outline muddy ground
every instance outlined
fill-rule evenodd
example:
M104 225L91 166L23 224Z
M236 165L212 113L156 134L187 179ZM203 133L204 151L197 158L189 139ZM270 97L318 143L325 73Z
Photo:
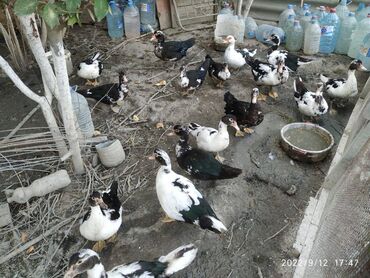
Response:
M258 268L264 277L292 277L294 269L282 265L282 260L295 257L292 246L306 206L310 197L315 196L329 167L333 154L321 163L306 164L291 160L280 148L279 137L281 127L288 123L302 121L293 99L292 78L284 85L278 88L279 98L275 100L268 98L261 105L266 117L252 135L241 138L232 137L230 147L222 153L226 158L226 163L243 169L243 173L237 179L213 182L195 182L229 230L223 237L184 223L163 224L159 219L163 214L156 196L155 187L155 175L159 164L147 159L155 147L163 148L170 153L175 171L185 175L174 160L174 146L178 138L171 136L171 126L179 123L196 122L203 125L216 127L223 113L223 94L228 90L240 99L249 101L254 82L249 67L232 74L224 89L217 89L210 77L193 96L182 96L175 81L161 92L153 85L162 80L169 80L179 73L180 65L201 60L207 53L221 62L223 54L212 49L212 31L207 29L185 33L169 30L171 39L184 39L194 36L198 42L189 52L186 58L175 64L158 60L152 52L153 48L148 37L126 44L110 56L104 63L105 68L100 83L116 82L119 70L126 70L130 83L130 95L120 114L113 113L109 108L99 105L94 108L93 117L96 129L108 136L119 138L124 146L128 157L122 165L114 169L104 169L103 165L95 168L96 175L90 189L101 189L110 184L112 174L120 177L120 189L124 210L123 225L114 244L110 245L101 255L105 268L109 269L116 265L138 259L153 259L183 244L194 243L199 249L198 256L192 265L173 277L221 277L259 277ZM52 241L60 243L62 238L66 238L50 264L43 269L42 257L51 254L39 248L41 258L32 260L32 254L23 254L2 265L0 271L1 277L60 277L69 255L83 246L92 247L91 243L83 240L78 232L78 226L74 225L68 234L68 225L51 237L43 241L44 245ZM109 41L101 25L77 27L68 32L64 45L71 51L74 64L96 50L107 52L120 42ZM6 78L1 78L0 130L11 129L34 107L34 103L21 95ZM336 77L345 77L350 58L343 56L332 55L327 57L317 56L317 61L300 69L299 73L309 88L316 88L317 73L321 72ZM319 123L331 131L337 144L356 101L354 99L335 115L328 114ZM59 194L57 206L61 218L77 214L68 207L70 198L79 200L82 207L88 188L82 188L80 183L75 183ZM35 90L39 89L40 79L36 69L23 74L23 80ZM248 40L244 44L258 48L258 57L264 58L266 47L254 40ZM5 254L15 243L8 233L5 238L9 241L0 245L1 254ZM44 126L41 114L36 114L25 126ZM360 91L367 77L365 73L357 73ZM11 183L7 178L10 173L2 173L3 189ZM83 85L83 81L73 76L70 84ZM290 196L286 192L294 185L297 189L295 194ZM11 205L12 213L27 207ZM156 129L157 122L163 122L164 129ZM138 115L139 123L132 120L132 114ZM152 102L143 107L153 95L157 95ZM32 173L27 173L27 177L32 180Z

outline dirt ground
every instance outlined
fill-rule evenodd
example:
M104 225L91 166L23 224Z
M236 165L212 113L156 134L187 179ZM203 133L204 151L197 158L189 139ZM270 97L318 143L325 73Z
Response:
M221 62L223 54L212 49L212 30L206 29L185 33L169 30L170 39L182 39L194 36L198 42L189 52L187 57L175 64L158 60L152 52L153 47L148 37L127 44L113 53L105 62L101 83L117 82L118 71L124 69L130 81L130 95L120 114L114 114L109 108L98 105L93 112L95 128L110 137L120 138L128 158L116 169L106 169L102 166L96 167L92 188L82 188L80 183L73 184L58 195L58 205L60 218L78 214L68 206L70 197L80 201L79 206L84 207L83 201L89 189L102 189L109 184L113 174L119 177L124 211L123 222L116 242L110 245L100 256L107 270L119 264L138 259L153 259L183 244L194 243L199 249L197 259L186 269L173 277L221 278L238 277L292 277L294 269L282 265L282 259L294 258L293 244L297 230L310 197L315 196L328 169L333 155L321 163L306 164L291 160L281 149L279 143L280 130L285 124L301 120L293 98L293 78L289 79L288 83L278 88L279 97L276 101L270 98L261 103L265 118L252 135L241 138L231 137L230 147L222 153L226 158L226 163L243 169L243 174L236 179L212 182L195 182L198 188L208 200L229 231L222 237L194 226L182 223L164 224L159 220L163 213L156 196L155 187L155 177L158 163L147 159L156 146L169 151L176 172L186 175L178 166L174 157L174 148L177 138L170 135L173 124L193 122L208 126L216 127L223 114L223 94L228 90L240 99L249 101L254 82L249 68L245 67L231 77L224 89L217 89L209 77L203 85L193 96L183 97L177 87L178 78L161 93L155 85L161 80L169 80L178 74L180 65L201 60L207 53ZM67 225L57 233L42 241L44 245L52 241L62 245L55 252L52 262L43 268L42 258L51 254L41 249L38 257L32 258L32 254L21 254L0 267L0 277L61 277L69 255L83 247L92 247L91 243L83 240L78 232L78 225L74 225L70 232ZM68 32L65 44L72 54L74 65L95 50L106 52L119 43L108 39L105 30L99 25L76 27ZM7 78L1 77L0 97L0 130L12 129L35 105L18 92ZM351 59L345 56L332 55L327 57L317 56L317 61L302 68L298 72L309 88L316 88L319 71L334 77L345 77ZM331 132L338 142L355 103L355 98L335 115L327 114L319 123ZM23 75L23 80L35 90L39 89L40 79L37 70L32 70ZM0 244L0 254L5 254L16 244L8 231L3 237L9 242ZM258 56L264 60L266 47L254 40L248 40L244 44L258 48ZM36 114L25 126L44 126L41 114ZM16 183L7 180L9 172L1 173L2 189ZM359 91L363 87L368 74L358 73ZM12 212L26 209L26 206L11 205ZM70 84L82 85L83 81L73 76ZM296 193L290 196L286 193L293 185L297 188ZM156 129L157 122L164 122L164 129ZM139 122L134 122L131 117L135 113L139 118ZM27 173L27 178L32 179L32 173ZM18 231L27 231L26 227Z

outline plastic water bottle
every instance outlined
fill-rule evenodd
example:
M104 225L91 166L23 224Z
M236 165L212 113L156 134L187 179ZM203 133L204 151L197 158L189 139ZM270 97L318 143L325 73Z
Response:
M304 42L303 52L308 55L313 55L318 53L319 52L321 33L321 29L316 17L315 15L307 26L305 31Z
M347 6L347 0L341 0L341 2L337 5L336 9L336 13L339 18L341 22L346 18L349 12L349 10Z
M84 97L76 92L77 88L77 86L71 86L70 88L73 110L76 116L77 124L78 122L79 129L83 136L87 138L89 138L93 136L94 132L94 125L92 119L91 114L88 103L85 97Z
M281 14L280 14L278 22L279 22L278 25L280 28L284 28L282 27L284 26L286 21L290 15L294 15L295 17L294 6L292 4L288 4L287 10L286 8Z
M310 5L306 3L304 3L303 7L302 7L297 11L296 15L296 19L298 20L306 14L306 12L309 12L310 11L309 7L310 9Z
M320 6L317 14L318 18L318 20L320 23L322 19L323 21L323 19L327 14L325 6Z
M229 14L233 15L233 10L231 8L229 3L228 2L224 2L222 6L222 8L219 12L218 14Z
M334 51L338 34L339 28L339 19L337 15L336 16L336 12L335 8L331 8L329 13L322 19L320 23L321 29L320 50L321 53L328 54L332 53Z
M216 26L214 34L216 40L217 40L221 37L227 36L229 35L233 35L238 42L242 43L244 39L245 27L245 22L243 17L239 18L238 16L230 14L218 14L217 19Z
M356 11L356 18L358 22L360 22L367 17L368 13L370 13L370 3L369 5L358 12L358 14Z
M290 29L286 36L286 49L289 51L299 51L302 47L304 33L299 21L295 19L294 24L294 25L292 29Z
M110 1L109 4L110 10L107 14L107 22L108 32L109 36L113 39L117 39L122 38L124 33L123 28L123 19L122 12L118 6L115 1Z
M282 42L285 41L285 32L281 28L274 26L265 24L261 24L263 25L258 26L257 33L256 31L256 36L257 40L261 42L265 42L272 34L275 34L279 36Z
M289 29L293 27L295 19L295 16L293 15L289 15L288 19L285 22L284 26L281 28L284 30L285 34L287 33Z
M367 35L366 35L358 51L357 58L361 60L365 68L366 67L369 71L370 69L370 33Z
M128 0L128 6L125 8L123 16L124 16L125 28L126 38L128 39L138 37L140 36L140 21L139 12L136 6L134 5L132 0Z
M362 21L358 23L357 27L353 33L351 39L350 48L349 46L348 56L355 58L357 54L357 52L362 42L367 34L370 33L370 13L369 13L367 18L363 19Z
M139 5L140 15L141 31L145 33L153 31L152 30L151 28L156 29L158 28L158 23L156 17L156 4L155 0L141 0Z
M245 19L245 31L244 36L249 39L255 38L256 32L258 28L258 26L254 19L251 17L244 17Z
M312 16L310 12L306 12L306 13L302 18L301 16L300 23L301 27L302 25L303 30L305 30L307 25L308 25L312 18Z
M357 18L362 10L366 8L366 7L365 3L361 2L360 2L355 12L357 22L358 21L359 21Z
M357 21L354 13L350 12L342 21L335 50L336 53L341 54L347 54L350 46L352 34L356 28L357 26Z

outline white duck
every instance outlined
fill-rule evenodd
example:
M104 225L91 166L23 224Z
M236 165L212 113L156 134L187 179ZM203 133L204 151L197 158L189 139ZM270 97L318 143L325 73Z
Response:
M328 105L323 95L323 83L319 83L319 85L316 92L312 92L307 89L304 85L300 77L295 80L293 85L294 89L294 96L299 112L305 116L312 117L318 117L323 115L327 113L328 109Z
M236 121L236 117L232 115L224 115L220 121L218 126L218 130L214 129L215 128L201 126L196 123L190 123L188 126L190 134L196 138L196 142L199 149L209 152L217 153L216 157L221 163L224 159L218 154L227 148L229 144L229 134L226 127L230 126L234 127L237 131L241 131Z
M103 68L103 64L100 59L101 55L102 54L98 52L93 55L93 56L86 59L79 64L77 68L77 75L82 78L87 80L85 85L91 85L96 86L99 84L97 80L97 78L101 75ZM90 81L93 80L95 81Z
M170 158L166 152L160 149L156 149L154 152L154 157L161 165L157 173L156 180L156 191L160 203L167 216L162 222L171 222L176 220L182 222L198 225L203 229L207 229L216 233L226 232L228 230L218 218L213 210L208 203L203 197L201 193L197 190L191 181L183 176L176 173L172 170Z
M277 98L278 94L272 90L272 87L275 86L286 83L289 77L289 70L285 65L283 60L279 59L276 65L274 65L260 61L257 59L250 58L246 58L248 65L250 65L254 79L257 85L270 86L269 96L273 98Z
M96 251L101 251L105 246L105 240L109 239L109 241L114 240L116 234L122 223L122 207L117 195L118 184L115 180L108 190L101 192L93 191L89 198L90 210L85 215L79 229L82 236L88 240L93 241L97 241L93 248Z
M83 249L71 256L69 262L68 269L63 278L73 278L82 273L86 272L88 278L114 278L118 277L125 278L144 278L169 277L190 265L195 258L198 250L193 244L181 246L164 256L159 257L156 261L137 261L124 265L115 266L112 270L106 272L98 254L92 250L88 249Z
M245 48L241 50L239 49L235 49L235 45L236 41L234 37L232 35L228 35L224 41L224 43L225 43L229 44L225 51L224 55L224 59L227 64L231 67L235 69L238 69L246 64L246 62L245 58L248 57L252 57L257 53L257 49L253 50L252 52Z
M326 91L330 97L343 99L356 96L358 92L357 84L357 80L355 74L355 70L364 71L368 71L362 64L362 60L353 60L350 65L348 71L348 75L347 80L342 78L335 79L326 77L322 73L320 76L321 81L325 83L325 87Z

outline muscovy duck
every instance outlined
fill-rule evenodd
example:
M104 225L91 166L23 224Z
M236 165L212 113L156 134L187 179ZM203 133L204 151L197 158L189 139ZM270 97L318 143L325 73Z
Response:
M162 60L167 61L177 61L181 59L186 56L188 49L192 47L195 43L194 37L184 41L165 41L165 34L161 31L158 30L153 33L151 40L155 45L154 52L156 56Z
M320 77L321 81L326 85L324 87L329 96L333 98L341 98L343 99L356 96L358 93L357 80L355 74L356 70L361 71L368 71L363 65L361 60L353 60L350 65L348 69L348 75L347 79L341 78L329 78L321 74Z
M101 54L102 53L98 52L92 56L84 60L78 65L77 70L77 75L82 78L87 80L85 85L91 85L96 86L99 84L97 80L97 79L101 74L103 70L103 64L100 59L101 58ZM90 81L93 80L95 81Z
M82 273L86 272L88 278L94 278L98 277L111 278L117 277L128 278L144 278L169 277L190 265L195 258L198 250L192 243L188 245L184 245L179 247L168 254L160 257L154 261L136 261L128 264L116 266L111 270L106 272L98 254L92 250L88 249L83 249L71 256L69 262L68 269L63 278L73 278Z
M215 62L208 54L207 57L211 60L210 66L208 72L210 77L217 82L217 87L218 87L222 88L225 81L230 78L231 75L229 70L228 68L228 64L226 63L221 63Z
M327 113L328 109L328 105L323 95L323 83L317 84L319 85L316 92L312 92L307 89L302 81L302 80L299 76L294 82L293 86L294 88L294 96L298 109L302 115L310 117L315 118L319 117Z
M241 49L235 49L235 45L236 41L234 37L232 35L228 35L224 41L224 43L225 43L229 44L225 51L224 55L224 59L227 64L231 67L236 69L240 68L246 64L246 57L252 57L257 53L257 49L250 51L249 50L245 48L240 50Z
M226 114L231 114L235 116L238 124L242 129L245 132L250 134L254 132L251 127L259 125L264 120L264 115L258 103L259 92L258 88L253 88L251 95L251 101L250 103L238 100L229 91L224 94L225 107L224 109Z
M154 154L155 158L161 165L157 173L156 180L156 190L158 198L162 208L166 212L166 217L161 221L166 222L178 221L198 225L200 228L209 230L219 234L227 231L227 229L217 216L207 201L203 197L201 193L197 190L192 182L183 176L176 173L172 170L170 158L166 152L160 149L155 149Z
M77 92L87 98L92 98L102 103L110 105L116 105L120 106L123 104L123 100L127 97L129 92L128 85L128 80L124 72L119 72L119 83L111 83L102 85L89 89L83 89L77 90Z
M180 86L186 90L185 94L189 93L190 91L194 91L193 92L201 86L206 78L207 72L210 66L211 60L210 58L206 56L204 62L196 69L187 71L187 68L183 66L180 68L181 74L180 72L180 77L181 81Z
M179 136L179 140L175 147L176 153L177 161L180 167L186 171L190 175L195 179L204 180L233 179L238 176L242 173L241 169L232 167L221 163L210 153L206 151L200 149L192 148L188 143L189 136L189 132L188 128L179 125L175 125L174 130L175 134Z
M262 85L267 86L270 88L269 92L269 96L273 98L277 98L278 94L272 90L272 87L285 83L286 83L289 77L289 72L282 59L279 59L276 65L274 65L260 61L261 60L250 58L245 58L249 66L250 64L251 70L257 85Z
M275 34L272 34L268 40L265 40L273 43L273 45L268 49L268 53L267 58L269 64L276 65L280 60L284 60L283 61L288 68L292 71L297 71L298 67L304 64L307 64L313 61L312 59L305 58L288 52L287 50L279 50L278 48L281 42L279 36Z
M227 148L229 144L229 134L227 128L229 126L231 126L237 130L240 130L238 125L236 121L236 117L232 115L226 115L221 118L218 126L218 130L214 129L214 128L202 126L196 123L189 123L188 127L190 134L196 138L196 142L199 149L209 152L217 153L215 158L221 162L225 159L218 154Z
M116 234L122 223L122 208L121 203L117 195L118 191L118 182L114 181L109 188L109 189L101 193L96 191L92 192L89 198L90 209L85 215L79 228L81 235L88 240L97 242L92 249L96 251L101 251L105 246L105 240L109 239L109 241L114 240Z

